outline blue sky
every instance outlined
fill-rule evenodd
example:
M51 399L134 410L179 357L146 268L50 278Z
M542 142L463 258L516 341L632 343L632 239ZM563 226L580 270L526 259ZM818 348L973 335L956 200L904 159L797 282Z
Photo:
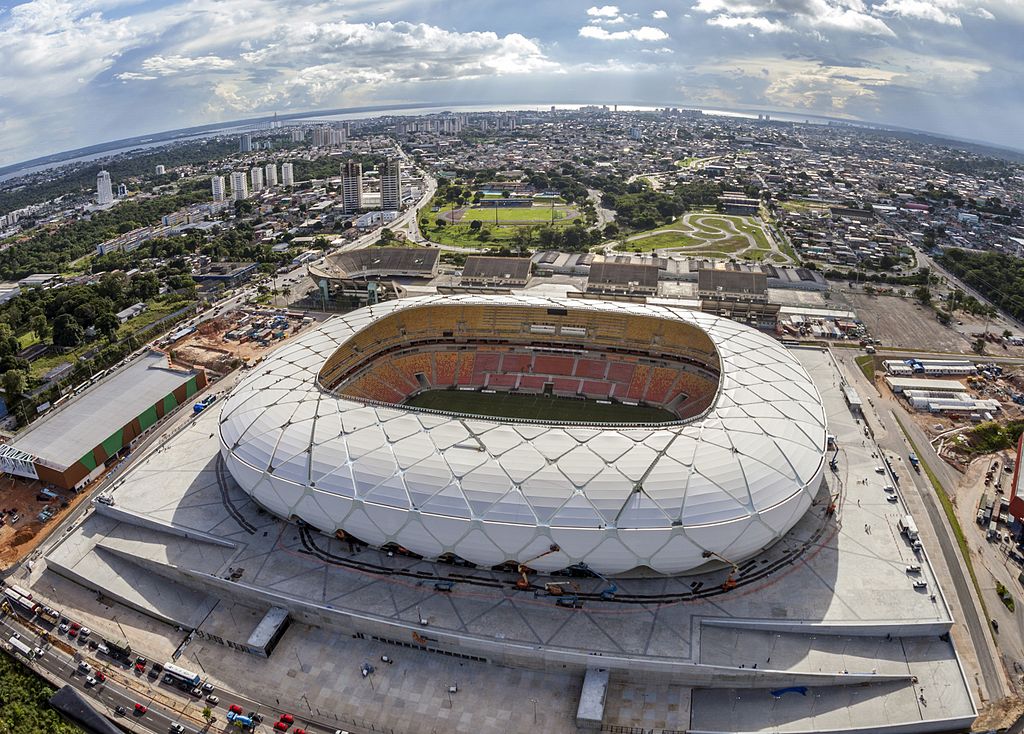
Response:
M882 122L1024 148L1024 0L684 0L603 5L569 0L447 0L350 0L304 3L299 0L32 0L22 3L0 2L0 165L107 140L260 114L380 103L485 101L496 104L586 101L793 110Z

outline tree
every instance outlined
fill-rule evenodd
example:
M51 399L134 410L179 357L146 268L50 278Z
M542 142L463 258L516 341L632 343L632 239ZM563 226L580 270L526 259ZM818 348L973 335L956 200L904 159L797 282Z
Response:
M478 220L472 220L469 226L472 231L477 231L481 229L482 225L482 221Z
M29 322L31 331L32 330L40 341L44 341L50 334L50 325L45 315L40 313L32 316Z
M21 397L27 388L27 381L25 373L19 370L9 369L3 375L2 380L4 391L9 403L17 402Z
M213 715L212 710L210 706L205 706L201 714L203 718L208 724L212 721Z
M53 340L55 345L66 347L75 347L82 343L84 336L84 331L81 326L71 314L62 314L54 320L53 331Z
M922 285L914 290L914 297L924 306L930 305L932 296L930 290L927 285Z
M976 353L980 355L984 354L985 348L985 340L982 338L977 338L972 344L972 350Z
M111 341L116 337L120 322L116 315L110 312L103 312L96 318L95 325L96 329Z

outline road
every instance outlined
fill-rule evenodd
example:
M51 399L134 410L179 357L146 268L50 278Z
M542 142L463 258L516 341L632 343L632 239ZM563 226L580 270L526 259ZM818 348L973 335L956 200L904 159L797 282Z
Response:
M120 719L120 724L130 731L168 732L172 723L181 723L187 732L200 732L208 730L201 718L202 707L196 704L194 699L169 695L172 689L164 685L154 686L146 676L137 676L137 681L130 680L134 675L109 659L105 662L93 661L93 667L105 672L108 680L92 688L86 685L86 676L77 671L78 661L61 649L38 640L20 618L5 615L0 624L5 642L15 632L19 632L24 640L32 640L44 648L44 654L34 662L54 678L74 686L81 694L97 703L109 718ZM149 709L146 714L139 716L133 714L135 703L141 703ZM117 706L123 706L128 712L127 716L121 717L114 713ZM188 710L191 704L191 717Z
M601 191L594 189L587 189L588 197L594 205L596 216L596 225L598 229L603 230L606 225L615 221L616 217L616 211L603 207L601 201Z
M110 718L118 719L131 731L168 732L172 723L181 723L187 732L207 732L209 728L202 719L202 710L207 704L204 700L190 696L176 688L124 667L106 656L99 656L87 647L61 637L62 642L78 648L74 657L55 645L41 641L23 617L4 614L0 622L0 635L5 642L15 632L21 633L22 639L44 648L44 654L34 662L56 679L71 684L82 694L96 702ZM237 704L247 712L261 712L265 717L265 723L255 731L267 731L285 710L237 693L217 690L220 702L211 706L220 728L230 704ZM290 712L295 718L295 727L305 728L311 734L333 734L337 729L333 723L311 721L300 713L301 707L297 705ZM77 672L77 664L82 658L107 675L107 681L92 688L86 685L86 676ZM133 713L136 702L148 708L146 715L137 716ZM114 711L117 705L124 706L129 714L120 718ZM346 729L355 731L350 724L345 724Z
M858 385L862 394L872 396L873 412L884 429L884 435L874 437L880 447L895 460L891 463L902 479L910 478L927 512L964 616L963 621L970 636L989 698L1000 699L1007 695L1004 676L999 668L998 653L988 630L988 620L984 617L958 544L934 489L924 472L919 473L910 469L909 454L911 450L896 419L897 415L915 445L919 460L931 470L944 488L956 488L960 476L935 454L928 439L910 418L895 403L878 398L874 386L870 385L853 360L854 355L837 355L848 373Z

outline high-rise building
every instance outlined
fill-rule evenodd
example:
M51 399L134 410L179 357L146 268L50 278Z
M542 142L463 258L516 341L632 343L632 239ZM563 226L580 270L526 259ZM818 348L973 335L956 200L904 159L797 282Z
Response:
M304 141L305 137L304 130L300 128L296 128L291 131L291 141L300 143Z
M101 170L97 176L97 200L99 205L107 205L112 204L114 199L110 174L105 170Z
M329 144L332 146L339 146L347 142L347 132L343 129L337 129L331 128L329 131Z
M291 187L294 186L294 180L293 163L287 162L282 164L282 185Z
M155 174L158 175L164 175L166 172L166 167L163 165L159 165L155 166Z
M246 173L243 171L236 171L231 173L231 195L233 201L240 201L248 198L249 194Z
M118 184L117 193L117 198L126 198L128 194L128 186L124 183Z
M264 184L263 169L254 166L250 171L250 175L252 190L254 193L264 188Z
M215 202L222 202L226 200L225 187L225 180L223 176L213 176L211 179L211 184L213 200Z
M313 129L312 140L313 147L327 147L330 143L330 128L323 126L318 126Z
M265 180L266 187L273 187L278 185L278 177L276 163L267 163L264 168Z
M248 133L241 134L239 151L243 153L247 153L252 151L252 136Z
M351 160L341 166L342 192L343 213L355 213L362 208L362 165Z
M386 211L395 210L400 210L402 206L403 191L401 177L401 165L399 159L389 158L380 168L381 204L381 209Z

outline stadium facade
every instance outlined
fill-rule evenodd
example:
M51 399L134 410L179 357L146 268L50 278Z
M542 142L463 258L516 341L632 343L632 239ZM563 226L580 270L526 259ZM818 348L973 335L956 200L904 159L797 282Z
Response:
M456 558L486 567L510 562L549 572L581 564L600 574L623 574L643 568L670 575L704 571L711 564L740 563L773 544L803 517L822 484L827 436L825 414L818 392L802 366L773 338L729 319L669 306L517 296L464 296L403 299L361 309L333 319L274 352L234 389L220 416L221 454L235 480L257 503L278 516L302 522L322 532L379 546L393 545L427 558ZM675 419L651 424L565 423L458 414L412 408L402 404L416 393L441 389L528 393L662 407Z

